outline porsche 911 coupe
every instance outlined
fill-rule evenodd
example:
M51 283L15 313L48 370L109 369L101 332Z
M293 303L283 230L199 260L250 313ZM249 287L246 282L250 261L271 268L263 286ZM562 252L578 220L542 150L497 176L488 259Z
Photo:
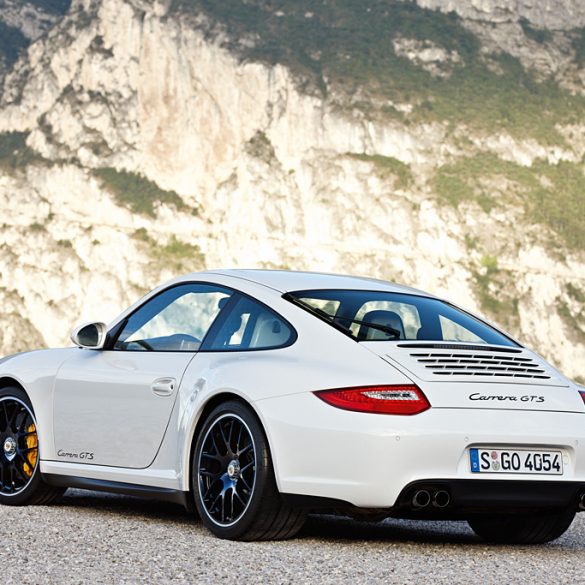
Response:
M389 518L465 520L483 540L512 543L542 543L561 536L585 504L585 390L559 373L541 357L491 325L447 301L411 288L369 278L285 271L221 270L187 274L153 290L109 325L95 322L78 327L71 336L76 347L25 352L0 359L0 502L5 505L49 504L70 487L110 491L176 502L197 511L204 525L218 537L237 540L284 539L297 534L309 512L327 511L373 521Z

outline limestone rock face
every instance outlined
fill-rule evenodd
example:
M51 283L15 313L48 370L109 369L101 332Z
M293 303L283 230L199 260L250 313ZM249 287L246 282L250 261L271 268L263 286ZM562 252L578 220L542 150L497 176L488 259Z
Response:
M568 30L585 26L585 5L579 0L439 0L417 0L417 4L423 7L448 12L454 12L469 20L485 21L494 24L509 22L517 22L523 18L528 20L539 28L557 30Z
M322 96L307 90L287 65L244 58L229 48L225 30L209 35L209 16L175 14L168 2L143 2L136 0L76 0L67 14L37 37L33 25L19 24L34 41L7 74L0 106L0 353L68 343L68 333L77 322L90 319L108 320L164 278L206 267L257 267L331 271L375 276L423 288L494 320L573 377L585 377L585 256L581 247L566 244L551 228L527 215L522 189L535 188L533 178L519 183L522 171L537 165L581 165L585 147L582 121L557 126L564 139L554 143L500 131L488 132L435 119L407 118L415 104L406 101L384 104L400 115L374 116L356 105L359 95L346 102L334 91ZM585 9L578 0L561 2L528 0L419 0L420 6L460 14L464 26L478 37L487 59L495 50L513 55L538 71L560 71L580 91L572 45L559 31L532 53L518 19L525 18L537 28L566 29L585 24ZM479 194L452 206L441 199L438 172L479 154L514 172L481 175L472 189L506 199L506 205L483 205ZM405 35L394 40L396 55L447 81L464 62L457 51ZM498 47L500 32L487 32L486 26L514 28L516 41ZM544 172L535 179L546 190L550 181ZM528 62L533 54L545 64Z
M45 11L37 5L19 0L2 0L0 3L0 20L8 26L18 29L27 39L34 41L40 37L59 20L59 15L54 13L54 11Z

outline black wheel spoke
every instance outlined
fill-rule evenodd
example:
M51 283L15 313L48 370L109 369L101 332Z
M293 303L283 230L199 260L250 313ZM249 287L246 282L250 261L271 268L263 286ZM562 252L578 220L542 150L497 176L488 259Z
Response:
M219 478L216 477L215 479L210 482L205 493L203 494L203 498L204 500L208 498L214 486L216 485L217 481Z
M240 481L248 491L251 491L251 487L243 476L244 475L240 475L239 479L239 483Z
M28 414L26 411L22 413L24 415L20 418L20 422L17 425L17 431L20 436L30 425L30 422L28 422Z
M8 423L9 419L6 404L5 400L4 402L3 400L2 404L4 416L4 424L1 428L2 431L6 431L8 428Z
M240 429L238 435L237 444L236 442L236 447L238 455L242 454L241 453L240 447L242 439L242 434L244 430L244 426L240 424Z
M25 480L23 481L27 482L29 478L26 475L21 469L21 467L15 463L13 465L13 471L14 469L16 475L20 476L20 479Z
M209 506L209 510L213 510L215 506L218 502L219 500L222 496L222 492L220 491L221 492L217 495Z
M199 447L197 472L199 480L199 500L210 519L215 523L221 525L230 525L239 520L246 511L254 491L256 456L252 434L247 424L237 415L229 413L218 417L211 423Z
M235 423L235 420L231 420L229 430L227 442L229 449L231 450L232 441L233 431Z
M214 433L218 431L216 430L211 432L211 446L212 446L215 453L219 456L221 456L221 452L217 443L217 440Z
M0 427L2 431L2 444L0 444L0 493L13 495L25 489L31 481L38 464L38 438L34 418L28 406L19 399L11 397L5 397L0 400Z
M239 450L238 455L240 457L250 450L252 448L252 444L250 443L242 449Z
M255 464L255 461L252 461L246 465L245 466L241 468L240 473L241 474L245 473L244 472Z
M240 502L242 506L245 506L246 504L246 502L242 499L237 491L234 488L233 493L235 496Z
M14 426L19 410L19 403L15 402L13 402L13 411L8 423L8 429L14 431L12 432L17 432L18 429Z
M222 439L226 448L226 453L228 453L230 452L230 448L228 440L225 435L225 433L222 425L219 425L219 429L221 436Z

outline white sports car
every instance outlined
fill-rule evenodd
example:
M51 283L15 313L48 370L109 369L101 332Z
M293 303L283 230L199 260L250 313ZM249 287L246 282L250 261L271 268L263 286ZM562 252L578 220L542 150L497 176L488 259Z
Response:
M325 274L251 270L224 270L188 274L154 290L108 325L99 322L78 327L71 336L77 347L20 353L0 361L0 504L48 504L70 487L112 491L179 502L197 510L204 524L218 537L243 540L288 538L299 530L308 511L327 510L360 518L465 519L479 536L495 542L538 543L557 538L569 527L577 511L585 509L585 389L575 385L533 352L485 322L446 302L423 292L377 280Z

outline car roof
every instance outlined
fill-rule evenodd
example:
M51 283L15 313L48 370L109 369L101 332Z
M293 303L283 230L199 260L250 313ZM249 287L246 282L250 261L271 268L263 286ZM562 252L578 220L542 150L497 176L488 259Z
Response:
M366 277L326 273L280 270L246 269L224 269L220 270L214 270L188 275L188 277L207 275L220 275L233 277L253 282L273 289L283 293L302 290L316 290L337 289L383 291L414 294L428 296L433 296L422 291L409 287L381 280Z

